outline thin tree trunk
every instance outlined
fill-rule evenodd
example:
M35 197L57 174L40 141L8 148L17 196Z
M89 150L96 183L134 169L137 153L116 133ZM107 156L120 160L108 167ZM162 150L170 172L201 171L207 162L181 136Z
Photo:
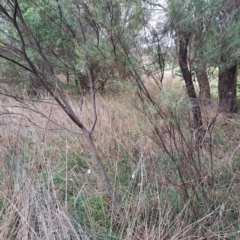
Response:
M70 84L70 79L69 72L67 70L66 75L67 84Z
M236 86L237 88L237 64L233 66L228 68L220 69L219 67L218 84L219 106L220 110L232 113L236 113L238 112L237 101Z
M118 215L119 213L119 217L123 216L120 204L111 185L109 181L103 164L98 154L97 150L89 132L84 129L82 129L84 135L91 149L91 151L93 156L96 160L98 167L104 182L104 184L112 200L114 205L116 208Z
M186 87L187 93L190 101L192 105L193 120L194 138L194 139L196 146L200 146L205 132L203 128L202 127L202 123L201 110L198 102L197 97L192 78L192 75L188 67L187 50L189 39L188 37L183 35L181 39L180 37L179 44L179 64Z
M198 80L200 90L199 95L199 99L201 102L208 103L211 98L210 86L206 70L206 67L203 62L201 58L195 61L196 67L196 72L197 82Z

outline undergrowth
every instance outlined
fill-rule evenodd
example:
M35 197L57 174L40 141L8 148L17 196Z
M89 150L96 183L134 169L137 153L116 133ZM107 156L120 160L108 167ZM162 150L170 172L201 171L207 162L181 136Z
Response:
M1 122L0 203L1 212L0 227L0 239L146 239L239 239L239 196L239 170L239 117L220 114L214 104L202 107L205 132L204 140L199 147L195 147L191 126L190 106L183 94L169 89L153 96L157 105L153 106L148 102L142 103L135 94L133 86L129 82L126 86L116 86L116 94L98 96L98 121L93 137L111 183L121 204L123 216L119 216L115 213L113 204L104 187L97 165L92 157L85 141L61 110L53 106L51 118L53 122L49 123L38 115L18 107L13 99L2 99ZM81 110L75 99L71 102L79 114L90 108L90 103L86 97ZM52 105L43 102L33 105L38 109L49 113ZM92 118L90 110L83 116L86 124ZM122 95L119 87L123 88Z

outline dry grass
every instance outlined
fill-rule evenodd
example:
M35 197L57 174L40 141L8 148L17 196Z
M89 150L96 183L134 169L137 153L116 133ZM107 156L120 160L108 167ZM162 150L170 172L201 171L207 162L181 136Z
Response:
M37 173L37 169L33 167L27 172L22 162L18 159L13 158L7 151L4 160L5 165L3 169L4 173L3 184L4 188L1 190L2 200L5 204L2 209L2 216L3 220L0 227L0 239L72 239L70 238L78 239L88 239L86 234L78 223L74 222L59 201L58 197L55 191L51 190L55 188L51 177L51 173L49 173L47 187L39 180L34 179Z
M163 86L163 88L170 89L170 92L174 87L175 91L183 88L184 84L181 78L177 76L173 77L171 73L169 72L165 72L162 80L162 84L160 81L161 79L161 75L159 74L154 74L150 76L144 75L142 76L142 80L144 84L145 87L150 91L154 90L152 89L156 89L160 86Z
M239 233L237 228L238 222L239 189L238 185L239 143L239 116L218 116L212 132L206 136L206 143L201 151L202 172L206 179L195 187L200 190L203 185L211 202L208 207L188 188L191 196L188 200L184 199L180 181L175 166L156 142L154 136L155 125L159 126L166 142L171 138L163 128L165 120L159 119L156 109L148 105L152 117L152 121L139 111L141 106L134 98L132 85L115 87L123 90L122 91L97 97L98 111L98 121L93 137L106 168L107 173L121 201L125 216L123 220L114 215L113 206L105 191L95 162L90 155L88 147L78 128L72 123L60 108L49 99L39 102L28 102L28 106L16 102L12 99L0 99L1 104L0 111L1 158L0 167L2 180L0 191L1 214L0 239L136 239L228 239L237 239ZM174 109L183 119L184 134L188 134L187 115L189 108L185 98L168 88L166 93L154 96L165 110ZM81 109L78 101L69 96L69 100L78 116L87 126L91 125L92 117L91 102L86 98ZM216 116L217 109L214 104L210 106L202 106L205 126ZM213 188L209 179L211 173L210 161L213 157L215 184ZM193 179L186 184L193 187L195 176L188 175ZM48 116L51 111L50 122L42 115ZM212 147L210 152L209 145L210 138L212 138ZM148 84L149 91L156 91ZM192 211L193 205L196 211L195 216ZM184 165L186 173L189 166ZM29 107L35 111L28 111ZM91 174L86 173L91 169Z

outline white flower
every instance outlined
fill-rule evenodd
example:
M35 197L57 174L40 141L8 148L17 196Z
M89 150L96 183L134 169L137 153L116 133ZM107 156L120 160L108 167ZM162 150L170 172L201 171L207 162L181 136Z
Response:
M87 172L87 174L91 174L91 169L88 169Z

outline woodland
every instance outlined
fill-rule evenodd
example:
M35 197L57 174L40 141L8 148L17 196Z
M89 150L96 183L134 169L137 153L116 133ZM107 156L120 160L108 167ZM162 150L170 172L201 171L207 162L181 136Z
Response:
M240 130L239 101L240 87L239 83L240 35L240 0L0 0L0 239L19 240L73 240L107 239L112 240L170 240L191 239L201 240L240 239Z

